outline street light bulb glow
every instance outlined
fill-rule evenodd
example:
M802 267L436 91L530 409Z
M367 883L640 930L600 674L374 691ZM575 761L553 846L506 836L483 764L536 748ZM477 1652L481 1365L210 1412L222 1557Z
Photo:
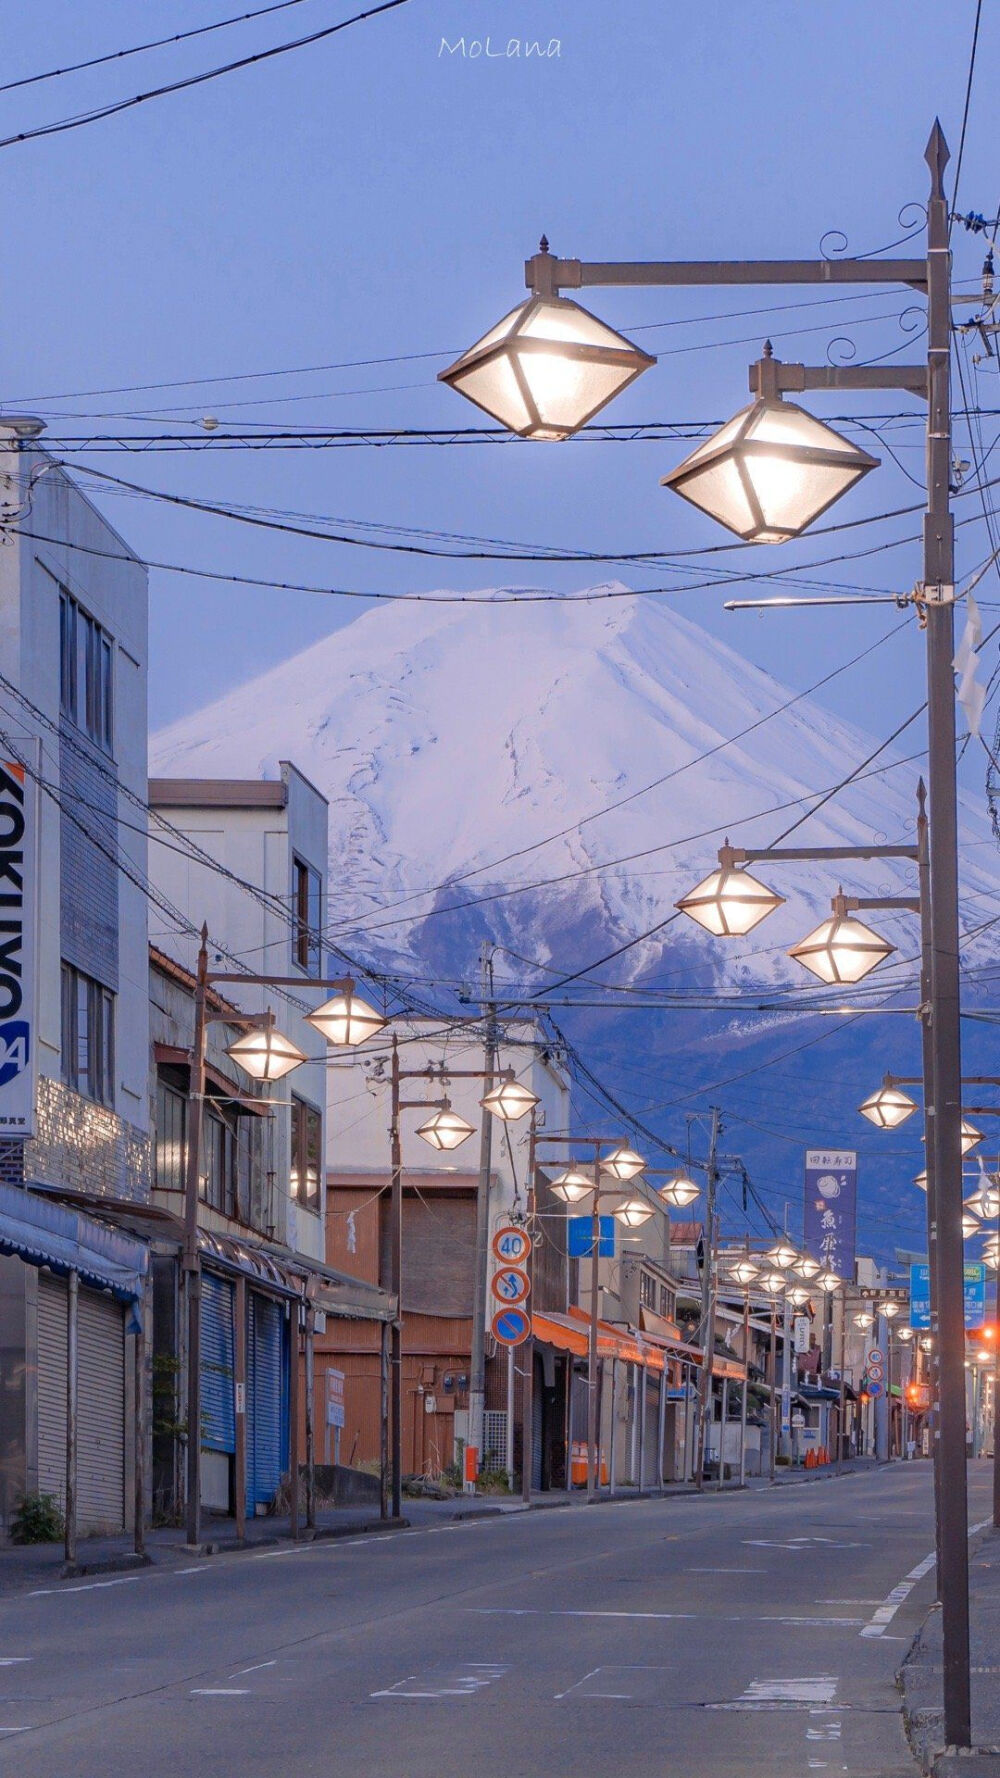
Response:
M853 1316L854 1324L862 1330L866 1330L872 1326L875 1318L872 1314L866 1311L863 1311Z
M601 1171L622 1182L626 1182L637 1176L645 1167L645 1159L624 1144L620 1144L607 1155L601 1158L600 1165Z
M700 1195L700 1187L683 1174L679 1174L658 1188L658 1195L668 1204L677 1208L686 1208Z
M799 1276L808 1280L815 1279L822 1269L820 1263L809 1255L801 1255L792 1262L791 1269Z
M887 1319L892 1320L900 1314L900 1305L892 1301L888 1301L882 1304L882 1313Z
M719 867L674 905L715 937L744 936L784 902L784 898L772 891L743 869L723 861L727 849L723 848Z
M835 912L787 953L827 985L856 983L892 953L896 948L860 921L848 914Z
M768 1251L766 1257L774 1267L786 1269L792 1266L797 1257L796 1250L785 1242L779 1241Z
M914 1329L909 1325L902 1325L895 1329L898 1338L907 1342L914 1338Z
M961 1121L961 1149L963 1157L971 1152L983 1139L983 1134L970 1121L963 1117Z
M968 1239L980 1232L982 1226L978 1218L965 1212L962 1217L962 1230L964 1239Z
M264 1026L247 1031L227 1047L227 1054L252 1078L262 1082L273 1082L279 1080L308 1059L303 1051L269 1021Z
M781 1272L770 1272L763 1275L759 1280L760 1287L771 1295L776 1295L783 1291L785 1286L785 1280Z
M793 1286L787 1293L788 1300L794 1307L802 1307L809 1299L810 1294L808 1289L803 1286Z
M777 396L756 400L696 449L661 482L748 542L781 542L796 537L879 461L848 441L800 407Z
M532 296L513 310L438 377L521 437L548 440L566 439L657 360L576 303L566 298Z
M831 1293L840 1288L841 1280L838 1275L831 1271L820 1274L816 1281L817 1285L825 1291Z
M515 1079L512 1068L506 1072L502 1080L488 1092L480 1102L483 1108L493 1115L506 1122L517 1121L539 1103L538 1096Z
M744 1257L729 1268L729 1278L740 1285L747 1285L759 1277L759 1267Z
M449 1151L455 1149L474 1133L474 1127L452 1109L446 1100L426 1121L417 1128L416 1134L437 1150Z
M566 1204L575 1205L581 1202L595 1190L594 1180L577 1168L568 1167L551 1182L550 1190Z
M921 1350L928 1353L933 1349L933 1338L930 1336L924 1336L919 1342Z
M653 1207L640 1198L627 1200L614 1209L612 1213L615 1218L626 1227L638 1227L645 1223L653 1214Z
M386 1018L354 991L353 984L305 1015L307 1021L323 1036L328 1044L340 1047L354 1047L376 1034L387 1024Z
M986 1174L981 1174L981 1186L965 1200L966 1207L974 1214L988 1221L1000 1216L1000 1189L990 1182Z
M878 1128L889 1130L897 1128L918 1109L917 1102L900 1088L887 1082L875 1093L869 1096L859 1107L860 1113Z
M928 1188L927 1183L927 1169L922 1169L914 1178L914 1183L922 1190L926 1192Z

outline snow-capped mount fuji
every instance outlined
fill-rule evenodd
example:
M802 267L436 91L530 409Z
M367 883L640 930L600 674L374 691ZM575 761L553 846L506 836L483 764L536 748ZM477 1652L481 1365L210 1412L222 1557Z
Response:
M814 799L872 753L877 740L785 687L658 600L609 587L604 598L513 602L502 593L480 603L397 602L373 607L344 628L156 735L150 747L153 771L186 776L277 776L279 758L292 760L330 799L330 931L355 955L467 977L485 937L556 972L573 970L665 920L678 897L709 871L726 832L738 846L768 845ZM789 899L780 921L732 947L713 941L684 919L625 953L613 976L713 985L803 979L783 951L829 910L831 867L796 865L776 884ZM913 836L915 767L906 766L863 778L813 816L799 837L808 846L840 846ZM912 870L883 863L845 868L845 888L861 894L912 892ZM966 891L996 890L999 876L990 844L967 850ZM912 954L914 932L905 918L878 917L881 930ZM965 839L988 838L986 818L971 806L964 811Z

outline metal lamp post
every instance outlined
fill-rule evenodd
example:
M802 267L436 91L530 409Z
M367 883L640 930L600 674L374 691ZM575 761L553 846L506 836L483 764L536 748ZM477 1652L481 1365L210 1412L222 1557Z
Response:
M560 302L564 291L600 286L634 287L907 284L928 297L928 350L925 364L808 367L763 358L751 371L751 392L767 405L766 429L774 427L782 396L811 389L908 390L928 400L927 484L922 577L911 597L926 625L930 804L928 933L931 965L930 990L923 1007L931 1132L928 1148L934 1197L928 1204L936 1235L938 1355L940 1394L938 1519L942 1616L945 1737L950 1745L969 1746L971 1735L965 1427L960 1121L961 1056L954 657L954 535L950 505L951 445L950 351L952 302L948 204L943 179L950 152L936 120L924 154L931 174L925 256L805 261L589 262L552 256L547 243L525 264L526 284L538 304ZM765 539L794 537L872 466L834 436L805 435L795 417L783 442L770 434L770 463L762 480L752 460L752 428L744 412L709 443L720 459L700 487L689 473L683 493L739 534ZM487 410L524 433L569 436L617 388L608 382L597 399L579 371L580 347L550 337L545 356L565 362L554 372L559 411L532 408L523 387L524 362L509 367L520 392L519 413L490 389L466 390ZM645 366L635 355L618 367L623 383ZM514 330L510 317L479 345ZM443 375L461 389L460 364ZM719 478L727 482L727 499L719 498ZM613 349L626 353L630 342L615 341ZM727 443L743 446L724 458Z

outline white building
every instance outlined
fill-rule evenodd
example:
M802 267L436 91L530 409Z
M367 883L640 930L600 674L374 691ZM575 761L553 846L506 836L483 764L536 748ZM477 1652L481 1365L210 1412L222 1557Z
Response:
M144 1289L146 1248L108 1222L140 1216L149 1194L146 836L142 811L146 789L147 582L144 565L38 443L39 421L0 420L0 505L11 525L0 548L0 716L4 787L0 800L0 1253L0 1521L6 1526L22 1497L42 1492L66 1502L67 1320L79 1322L77 1513L80 1529L121 1529L131 1516L132 1334Z
M293 979L291 986L267 987L229 983L224 994L250 1015L273 1009L277 1026L309 1057L275 1091L273 1159L273 1239L306 1257L321 1260L324 1253L324 1111L326 1092L326 1048L303 1014L329 996L309 983L327 973L321 938L326 918L327 802L291 763L282 762L277 780L150 779L150 873L160 890L194 928L209 927L209 970L238 970ZM190 971L196 966L198 939L188 934L159 930L155 943ZM207 857L204 863L178 847L177 830Z

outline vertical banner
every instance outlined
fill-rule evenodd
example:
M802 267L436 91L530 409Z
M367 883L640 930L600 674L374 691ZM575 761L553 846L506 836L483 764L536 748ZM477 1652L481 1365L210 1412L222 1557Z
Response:
M847 1282L854 1282L856 1233L857 1167L856 1150L806 1150L805 1161L804 1239L806 1250L828 1270Z
M0 1138L29 1138L34 1134L36 1059L35 911L37 840L37 788L35 780L20 762L3 758L0 750ZM38 753L35 740L17 741L17 749L31 764Z

